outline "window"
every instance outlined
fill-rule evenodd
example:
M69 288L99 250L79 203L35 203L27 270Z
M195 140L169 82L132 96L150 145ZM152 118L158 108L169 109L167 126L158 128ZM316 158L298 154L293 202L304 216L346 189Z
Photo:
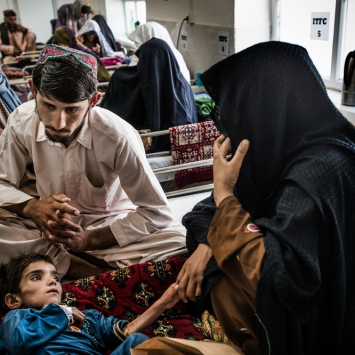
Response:
M345 58L349 52L355 50L355 22L355 0L274 0L273 15L273 26L272 39L298 44L305 47L327 86L339 89L342 87L342 83ZM329 23L329 34L327 40L311 39L311 29L312 13L329 13L329 17L324 21Z
M341 62L340 78L343 79L344 71L344 64L347 54L351 51L355 51L355 35L354 37L355 31L355 0L347 0L344 6L344 18L342 26L342 34L341 53L340 64Z
M145 1L137 0L133 1L129 1L125 0L124 3L125 8L126 28L128 34L134 31L135 30L136 22L138 21L140 25L146 23L146 5Z

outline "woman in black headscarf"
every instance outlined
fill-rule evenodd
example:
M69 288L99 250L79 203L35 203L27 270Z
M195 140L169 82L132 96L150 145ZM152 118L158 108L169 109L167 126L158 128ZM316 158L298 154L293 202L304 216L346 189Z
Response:
M112 32L110 28L107 24L105 18L101 15L95 15L92 19L97 22L100 28L102 33L106 39L108 43L115 52L119 50L120 48L117 47L117 44L114 37Z
M353 354L352 338L355 330L354 314L355 306L355 129L332 104L320 76L304 48L282 42L268 42L253 46L216 64L201 76L202 82L216 104L211 116L223 135L214 145L214 195L196 205L192 212L183 217L183 223L187 229L187 245L192 254L178 278L180 298L202 302L210 293L213 309L228 337L248 354ZM202 285L197 279L203 275ZM233 159L228 156L229 152L234 153Z
M193 93L190 85L180 71L177 61L168 44L164 41L156 38L152 38L141 46L136 53L139 60L136 66L121 68L115 71L110 80L108 88L100 106L113 112L128 122L138 130L149 129L153 132L167 129L174 126L197 123L197 112ZM147 153L170 150L169 135L154 137L153 142Z

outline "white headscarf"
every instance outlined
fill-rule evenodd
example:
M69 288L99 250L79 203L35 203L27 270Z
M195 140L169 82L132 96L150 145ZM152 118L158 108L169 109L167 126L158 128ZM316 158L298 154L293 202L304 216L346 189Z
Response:
M138 47L149 40L154 37L163 40L167 43L174 54L179 66L181 72L184 76L186 80L190 83L190 73L180 52L176 49L166 28L158 23L154 22L148 22L138 27L135 31L128 35L128 38L137 44ZM138 59L135 54L130 65L130 66L138 64Z
M95 31L99 38L99 40L101 47L102 55L105 57L110 57L114 56L114 52L101 31L101 30L97 22L93 20L87 20L83 26L78 32L77 35L82 35L86 33L91 31Z

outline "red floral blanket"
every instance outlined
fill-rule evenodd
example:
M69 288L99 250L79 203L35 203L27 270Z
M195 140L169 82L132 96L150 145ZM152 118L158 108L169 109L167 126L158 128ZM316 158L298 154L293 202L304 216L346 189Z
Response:
M174 165L203 160L213 158L213 146L214 142L220 135L219 131L216 128L213 121L208 121L200 123L169 128L173 162ZM176 172L174 177L177 188L181 188L190 184L205 181L213 181L213 173L212 166L207 167L201 167L192 169L188 169Z
M90 309L96 309L106 315L113 315L118 318L131 321L140 315L161 296L169 285L175 282L178 274L186 259L182 256L161 261L144 263L132 265L126 268L87 278L63 285L63 302L69 306L76 307L81 310ZM148 337L168 337L201 340L209 337L200 320L190 315L186 305L179 301L175 307L167 311L144 332Z

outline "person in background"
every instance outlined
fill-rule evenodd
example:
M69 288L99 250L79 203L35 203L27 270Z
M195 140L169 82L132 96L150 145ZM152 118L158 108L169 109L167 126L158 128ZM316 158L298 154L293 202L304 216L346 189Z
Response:
M9 80L0 68L0 135L5 128L7 124L8 117L21 103L19 99L10 86Z
M67 26L62 26L57 28L53 36L52 41L53 44L60 46L72 48L94 56L97 60L98 68L97 77L99 82L105 81L109 81L111 76L100 59L97 53L94 52L90 49L76 42L74 32L72 29Z
M187 245L191 255L178 276L179 298L194 300L205 309L209 297L218 320L230 340L248 355L267 354L320 354L349 355L354 353L355 275L355 128L336 108L329 98L322 79L304 47L287 43L270 41L252 46L217 63L201 75L201 80L216 105L211 115L222 136L215 141L213 152L214 193L210 197L200 202L182 220L187 229Z
M156 22L148 22L138 27L135 31L128 35L128 38L134 42L139 47L143 44L149 40L154 37L165 41L168 45L173 53L178 64L180 70L186 80L190 85L190 74L182 55L175 47L168 32L166 28ZM137 65L138 61L138 57L135 55L133 55L132 62L128 65L133 66Z
M96 15L91 19L97 22L100 27L102 33L105 37L108 43L115 52L119 51L121 47L120 48L120 44L118 42L116 42L112 32L105 19L104 16L100 15ZM119 44L119 46L118 47L117 43Z
M107 41L101 30L99 25L96 21L92 20L87 20L83 26L79 31L76 36L78 42L95 52L99 57L114 57L114 51Z
M14 61L15 57L26 51L36 51L36 36L32 31L17 23L17 17L16 13L12 10L6 10L3 12L4 16L4 22L0 24L0 50L2 54L2 59L3 63Z
M9 81L5 74L4 74L0 68L0 135L3 131L7 125L9 115L19 106L21 105L21 102L16 94L10 86ZM39 197L36 187L36 178L34 174L33 164L27 165L25 173L21 180L19 184L19 189L24 192L33 197Z
M148 129L153 132L168 129L175 126L197 123L197 112L193 93L191 87L182 74L176 58L169 45L164 40L153 38L143 44L136 53L139 60L137 65L125 67L116 70L111 77L108 88L100 106L114 112L132 125L135 129L140 130ZM145 142L146 153L170 150L171 148L169 136L165 135L160 137L154 137L152 142Z
M75 35L83 25L89 18L91 12L91 8L88 0L77 0L72 4L66 4L60 7L57 12L57 20L55 28L56 29L61 26L67 26L73 30Z
M57 270L51 258L46 255L36 254L16 256L0 267L0 291L2 315L5 316L0 327L0 352L10 354L56 354L63 353L101 355L107 346L115 348L111 355L131 355L131 349L149 339L146 335L140 333L155 321L161 314L175 305L179 299L177 295L177 286L173 283L156 302L141 315L129 323L111 316L106 317L96 310L85 310L81 312L75 307L68 307L61 304L62 294L62 288Z

